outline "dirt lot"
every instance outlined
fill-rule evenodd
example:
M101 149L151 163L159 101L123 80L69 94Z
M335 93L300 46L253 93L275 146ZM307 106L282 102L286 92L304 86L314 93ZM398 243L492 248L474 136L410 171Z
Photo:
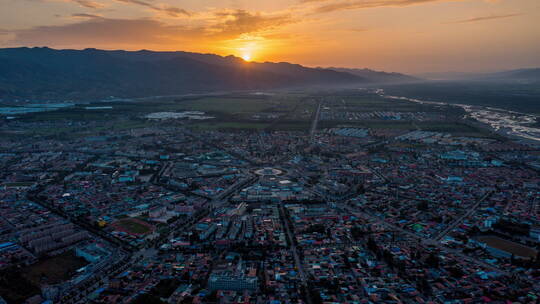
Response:
M67 251L57 256L46 258L31 266L23 270L23 276L33 283L39 286L40 283L55 284L71 278L75 271L88 264L84 259L75 255L74 251Z
M537 252L533 249L519 244L514 242L505 240L501 238L493 236L482 236L478 237L478 241L483 242L494 248L505 251L518 257L536 257Z

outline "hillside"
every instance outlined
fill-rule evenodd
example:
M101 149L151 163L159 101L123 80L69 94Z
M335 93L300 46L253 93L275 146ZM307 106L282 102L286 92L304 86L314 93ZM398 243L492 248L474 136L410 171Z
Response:
M540 68L531 68L529 69L519 69L499 72L485 75L485 78L489 80L510 81L524 82L531 83L540 83Z
M79 50L56 50L48 48L14 48L0 50L0 98L55 99L92 99L110 96L123 97L136 97L227 90L268 89L328 85L346 85L365 82L364 78L347 73L324 69L315 69L287 63L251 63L232 56L224 57L215 55L180 52L122 51L106 51L93 49Z
M356 76L361 77L367 81L377 83L390 83L407 82L411 82L420 81L421 79L411 76L399 73L392 72L376 71L366 68L362 69L338 68L332 67L328 69L351 74Z

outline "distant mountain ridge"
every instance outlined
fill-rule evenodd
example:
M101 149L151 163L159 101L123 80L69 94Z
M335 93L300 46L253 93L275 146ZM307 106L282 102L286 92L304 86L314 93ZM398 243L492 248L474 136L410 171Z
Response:
M339 72L344 72L352 74L363 78L371 82L381 83L385 83L408 82L421 81L422 79L408 75L399 73L391 72L377 71L365 68L363 69L345 68L341 68L331 67L327 69L335 70Z
M524 69L518 69L487 73L470 73L458 72L436 73L426 73L419 76L434 80L450 80L455 81L464 80L471 81L469 80L484 81L513 82L540 83L540 68L528 68Z
M76 50L57 50L49 48L23 48L0 49L0 99L12 98L29 99L71 99L78 100L102 98L110 96L123 97L138 97L215 91L270 89L317 86L346 86L379 81L369 77L332 69L310 68L291 63L248 62L233 56L222 57L217 55L182 52L126 51L110 51L94 49Z
M526 69L520 69L498 72L489 74L484 77L488 79L499 80L503 80L522 81L529 82L540 83L540 68L530 68Z

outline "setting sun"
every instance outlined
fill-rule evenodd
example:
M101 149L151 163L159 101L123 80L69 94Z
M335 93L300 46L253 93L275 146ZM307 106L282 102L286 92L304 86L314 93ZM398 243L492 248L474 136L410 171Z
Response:
M242 37L240 41L240 47L236 46L237 53L244 61L248 62L253 60L254 58L254 54L259 54L259 53L261 49L261 45L257 42L261 42L259 41L254 41L254 39L261 39L259 38L254 37L248 36L250 37ZM239 42L238 40L231 42L234 44Z

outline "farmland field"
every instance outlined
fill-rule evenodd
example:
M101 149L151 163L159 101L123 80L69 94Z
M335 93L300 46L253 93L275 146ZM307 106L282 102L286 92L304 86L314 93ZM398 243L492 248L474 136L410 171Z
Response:
M271 124L267 123L247 122L201 122L203 123L198 123L194 125L194 129L205 130L212 130L233 129L248 129L259 130L267 128Z
M269 108L270 104L264 99L234 98L230 97L226 98L210 97L196 100L182 101L176 105L180 109L201 111L208 112L216 112L232 114L246 112L258 112Z

